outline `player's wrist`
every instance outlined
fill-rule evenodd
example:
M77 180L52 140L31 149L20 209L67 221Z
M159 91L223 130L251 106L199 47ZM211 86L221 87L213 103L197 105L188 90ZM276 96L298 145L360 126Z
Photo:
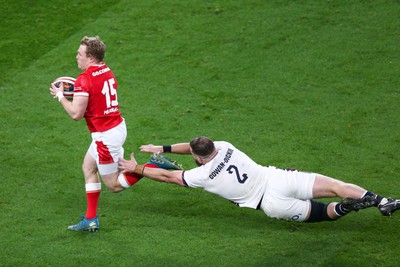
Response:
M172 151L171 152L172 146L170 145L164 145L162 146L163 148L163 152L166 153L171 153Z
M63 97L64 99L64 96L63 92L60 91L56 93L56 96L59 102L60 102Z
M137 164L134 169L133 173L143 176L144 171L145 167L145 165L141 165Z

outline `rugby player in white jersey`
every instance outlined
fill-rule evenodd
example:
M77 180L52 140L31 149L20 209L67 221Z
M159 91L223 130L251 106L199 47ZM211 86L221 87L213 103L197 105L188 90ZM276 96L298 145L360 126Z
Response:
M180 143L169 146L144 145L140 148L142 152L161 153L191 154L199 166L193 169L187 170L168 171L161 169L150 169L138 164L132 153L131 160L119 159L119 169L125 173L133 173L144 176L156 181L172 183L192 188L201 188L231 201L240 207L244 207L263 210L269 217L291 221L314 222L337 220L352 211L376 206L384 216L389 216L400 207L400 200L382 197L364 189L354 184L348 183L319 174L294 170L280 169L273 167L265 167L258 164L230 143L222 141L213 141L206 137L196 137L189 143ZM337 197L343 199L339 202L331 202L327 204L314 200L320 198L332 198Z

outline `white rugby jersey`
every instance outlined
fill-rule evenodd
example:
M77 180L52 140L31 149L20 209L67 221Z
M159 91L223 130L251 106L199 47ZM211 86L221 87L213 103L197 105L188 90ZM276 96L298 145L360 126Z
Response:
M235 203L241 207L247 207L256 209L262 198L265 191L266 181L262 174L263 166L256 163L250 158L231 144L223 141L216 141L214 144L218 152L214 159L204 165L184 172L183 179L186 186L193 188L202 188L207 191L218 195Z

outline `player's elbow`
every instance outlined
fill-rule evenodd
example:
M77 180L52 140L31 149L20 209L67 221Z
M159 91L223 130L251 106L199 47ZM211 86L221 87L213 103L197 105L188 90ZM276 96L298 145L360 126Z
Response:
M72 114L71 117L73 120L78 121L82 119L83 117L83 115L79 114Z
M174 184L183 185L183 182L181 176L182 176L181 171L163 171L163 174L161 179L159 179L163 182L170 183Z

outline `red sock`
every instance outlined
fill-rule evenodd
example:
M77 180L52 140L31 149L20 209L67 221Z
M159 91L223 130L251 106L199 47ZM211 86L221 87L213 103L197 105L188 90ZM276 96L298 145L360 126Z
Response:
M158 168L157 164L147 163L143 165L146 167L149 168Z
M100 196L100 192L102 191L98 190L100 191L92 191L86 192L87 200L87 209L85 217L90 220L91 219L93 219L97 214L98 201Z
M133 173L129 173L127 172L125 173L124 174L127 183L131 186L138 182L142 177L142 176ZM148 168L156 168L159 167L155 164L154 164L147 163L143 165Z

